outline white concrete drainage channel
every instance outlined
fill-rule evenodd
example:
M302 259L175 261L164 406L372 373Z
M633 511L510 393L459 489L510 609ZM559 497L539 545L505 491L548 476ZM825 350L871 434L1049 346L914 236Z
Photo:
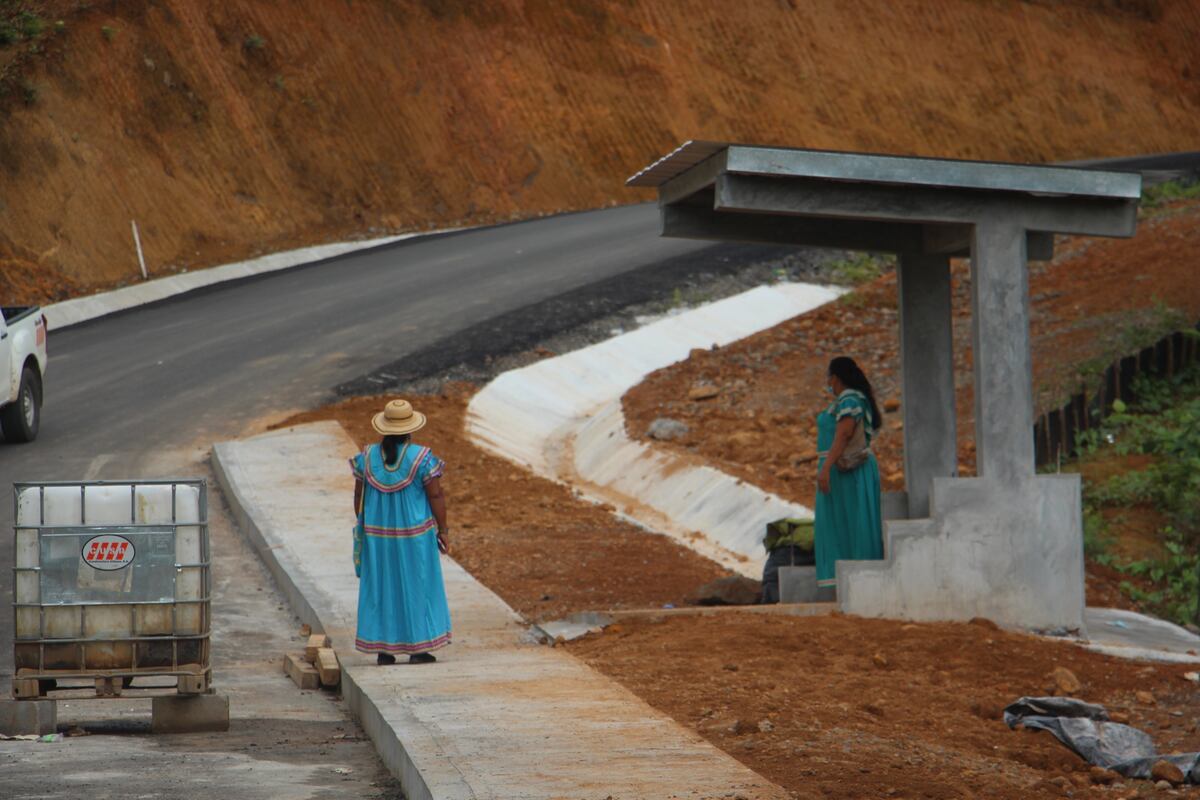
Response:
M765 523L783 517L811 517L811 511L714 469L630 439L625 432L621 397L651 372L686 358L691 349L727 345L838 298L843 289L806 284L788 283L761 287L657 321L600 343L504 373L475 395L468 407L467 433L477 445L544 476L574 486L585 498L614 505L620 515L643 526L666 534L730 569L758 579L765 556L761 543Z

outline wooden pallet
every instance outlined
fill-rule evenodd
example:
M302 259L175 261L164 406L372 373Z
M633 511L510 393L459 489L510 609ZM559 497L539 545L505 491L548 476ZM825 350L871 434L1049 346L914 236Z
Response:
M155 678L166 680L174 676L148 674L133 676L94 676L91 688L80 684L89 679L81 677L65 677L61 679L64 683L69 681L70 685L59 685L59 679L22 677L20 673L12 681L12 694L15 699L37 699L41 698L60 699L70 698L81 699L90 697L101 698L118 698L124 695L142 697L166 694L193 695L209 693L211 684L211 669L200 674L175 676L176 682L174 686L132 687L134 678Z

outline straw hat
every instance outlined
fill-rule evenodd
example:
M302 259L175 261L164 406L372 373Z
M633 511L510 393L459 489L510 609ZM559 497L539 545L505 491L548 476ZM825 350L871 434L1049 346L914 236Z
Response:
M397 399L388 402L384 411L376 414L372 420L372 426L376 432L385 435L402 435L412 433L424 427L426 420L425 415L415 411L407 400Z

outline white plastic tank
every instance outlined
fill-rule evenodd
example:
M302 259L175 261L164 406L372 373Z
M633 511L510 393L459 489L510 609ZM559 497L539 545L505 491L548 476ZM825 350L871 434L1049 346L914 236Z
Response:
M141 674L168 667L208 668L209 562L203 481L135 482L123 483L17 484L16 492L15 559L16 665L45 672L105 670Z

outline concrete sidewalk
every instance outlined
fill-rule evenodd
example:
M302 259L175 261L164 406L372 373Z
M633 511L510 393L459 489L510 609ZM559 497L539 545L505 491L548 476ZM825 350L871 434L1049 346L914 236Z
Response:
M351 558L352 480L345 460L357 450L337 423L316 423L213 447L214 466L236 516L301 618L331 636L343 667L342 694L375 743L386 765L400 780L408 798L614 798L784 798L785 792L562 650L523 643L520 619L504 602L448 558L443 562L456 642L433 665L377 667L372 659L352 651L358 589Z

